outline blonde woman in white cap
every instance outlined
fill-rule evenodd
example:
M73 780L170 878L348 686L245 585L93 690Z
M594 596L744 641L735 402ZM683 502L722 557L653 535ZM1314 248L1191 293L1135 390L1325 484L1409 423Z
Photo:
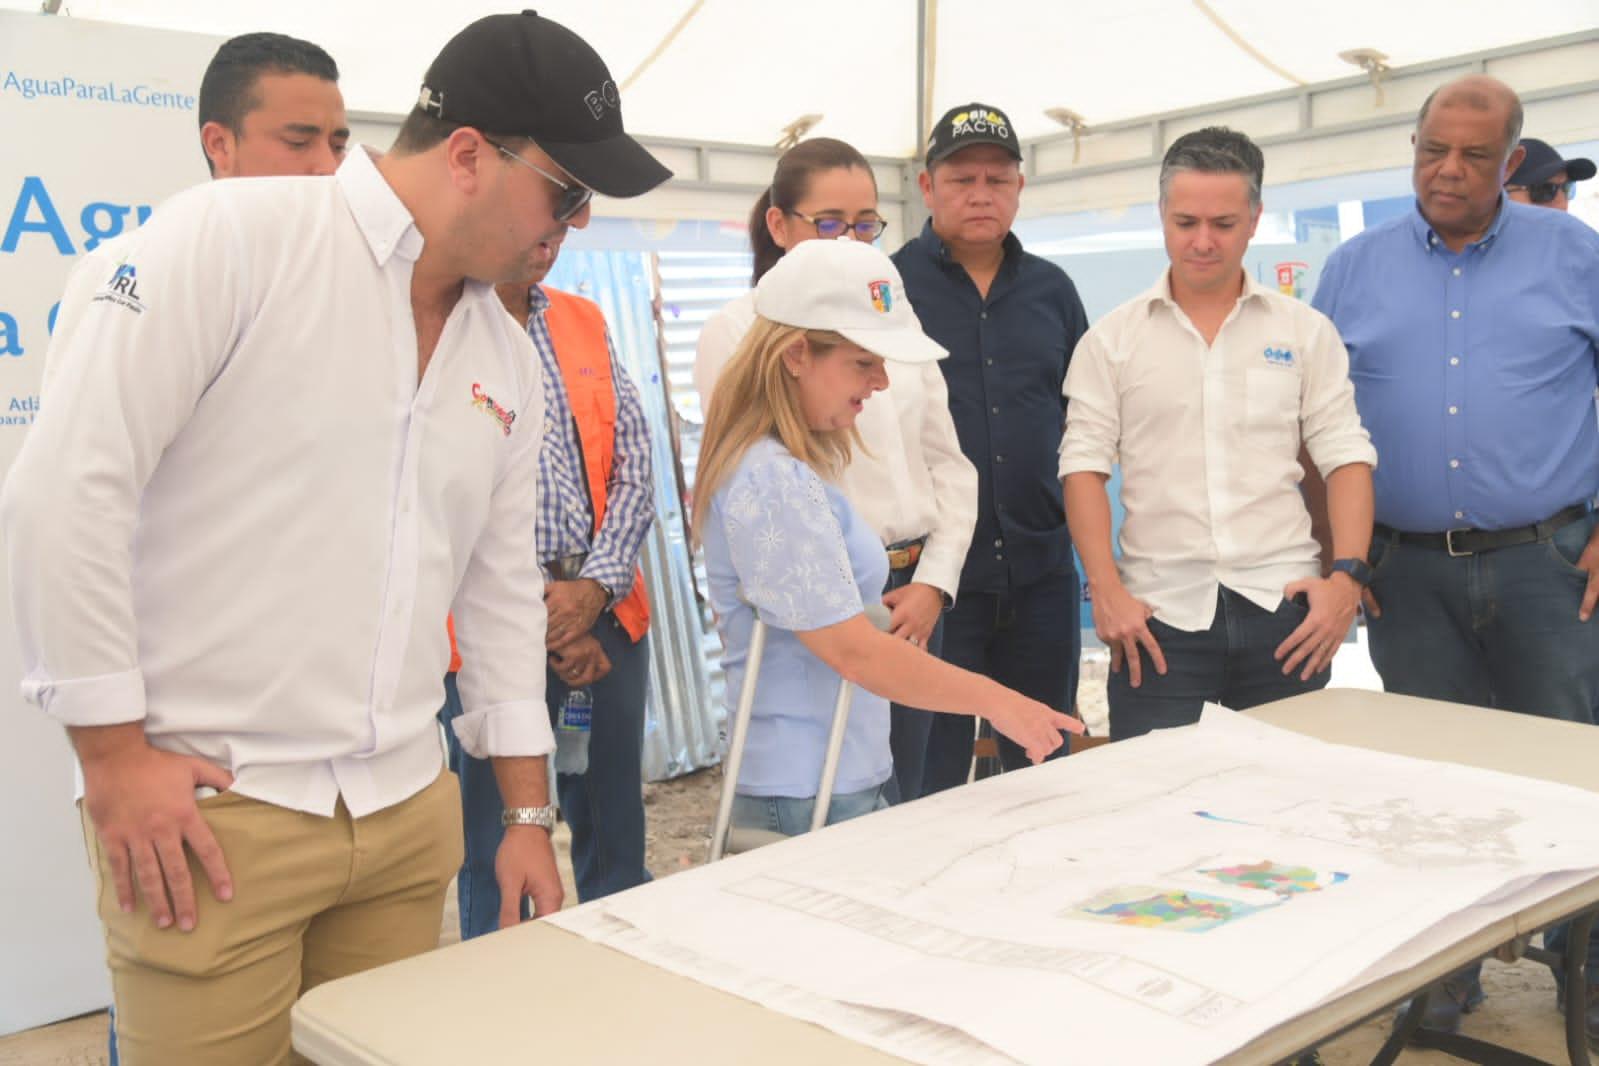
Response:
M887 805L883 789L891 774L888 702L893 701L946 713L982 714L1037 762L1061 744L1061 730L1080 732L1081 723L979 675L958 669L872 626L862 605L879 599L889 565L877 536L835 483L859 440L854 427L867 399L888 384L884 362L929 363L947 354L921 332L891 260L870 245L844 241L810 241L791 249L756 288L756 319L717 381L703 437L692 531L705 550L710 595L723 641L729 693L739 692L756 612L770 628L733 811L733 823L792 835L808 829L840 676L857 685L828 821L842 821Z
M889 388L867 403L856 426L861 439L838 483L878 536L891 564L880 601L891 611L891 633L941 657L945 614L954 606L978 511L978 473L963 451L950 410L944 375L935 363L893 366ZM878 211L878 190L870 162L850 144L821 136L799 142L779 158L769 186L750 212L749 229L755 285L791 249L807 241L846 239L873 244L886 227ZM706 412L719 374L756 318L753 289L711 315L700 331L693 382ZM896 799L912 801L923 793L923 772L934 715L918 708L896 704L890 710Z

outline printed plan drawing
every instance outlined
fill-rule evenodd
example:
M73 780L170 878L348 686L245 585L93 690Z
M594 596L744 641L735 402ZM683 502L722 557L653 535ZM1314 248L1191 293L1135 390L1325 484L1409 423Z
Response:
M1108 746L1018 773L1007 774L656 882L549 919L581 935L916 1062L1209 1063L1380 968L1383 958L1406 944L1413 953L1435 927L1468 933L1494 919L1492 906L1553 873L1599 869L1599 794L1506 775L1327 744L1211 707L1200 724Z

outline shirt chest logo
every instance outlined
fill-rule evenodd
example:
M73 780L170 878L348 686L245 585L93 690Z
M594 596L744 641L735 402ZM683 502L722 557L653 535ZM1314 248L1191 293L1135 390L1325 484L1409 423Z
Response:
M1264 357L1266 364L1271 365L1292 368L1295 364L1295 356L1291 349L1284 347L1277 347L1269 346L1264 349Z
M474 407L487 413L500 423L504 435L508 436L511 432L513 424L516 418L516 412L506 409L496 402L482 387L480 383L474 382L472 386L472 403Z
M118 265L110 279L104 284L90 302L108 302L132 311L137 314L145 311L145 305L139 295L137 271L135 265L128 263Z

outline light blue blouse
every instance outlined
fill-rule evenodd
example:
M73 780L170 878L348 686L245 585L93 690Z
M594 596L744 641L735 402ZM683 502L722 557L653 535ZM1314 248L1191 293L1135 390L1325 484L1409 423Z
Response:
M724 647L728 715L730 722L741 690L756 610L769 629L737 792L754 796L815 796L841 677L804 647L795 634L842 622L862 612L863 603L880 601L889 566L880 541L837 487L826 482L774 439L753 444L727 482L715 493L703 535L710 596ZM879 786L891 773L888 700L856 687L834 792L848 793Z

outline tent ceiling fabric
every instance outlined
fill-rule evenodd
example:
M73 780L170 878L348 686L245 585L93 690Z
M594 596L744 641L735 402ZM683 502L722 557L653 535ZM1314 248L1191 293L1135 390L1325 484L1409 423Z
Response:
M772 145L785 125L807 112L826 116L811 133L846 139L869 154L901 158L918 155L916 101L918 9L925 1L936 21L932 114L977 98L1007 110L1024 140L1061 132L1043 109L1069 107L1092 125L1199 106L1294 87L1295 82L1316 83L1360 73L1337 56L1352 48L1376 48L1394 68L1599 27L1599 0L1557 0L1537 6L1535 18L1507 18L1503 0L1344 0L1336 4L1285 4L1277 0L1121 0L1117 5L1067 0L813 0L802 7L782 0L703 0L679 34L624 92L625 119L634 133L696 141ZM63 15L222 35L265 29L302 36L325 46L341 66L346 101L351 110L397 113L409 110L428 60L447 37L476 16L511 7L465 0L449 5L395 5L374 0L229 0L65 0ZM547 0L537 9L576 30L601 52L619 83L627 80L694 6L694 0ZM37 10L37 0L0 0L0 8Z

